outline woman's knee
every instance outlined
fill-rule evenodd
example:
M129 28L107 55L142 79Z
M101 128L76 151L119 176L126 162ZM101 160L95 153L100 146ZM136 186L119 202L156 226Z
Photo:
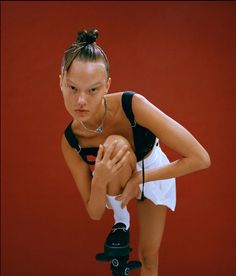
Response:
M105 148L115 141L117 141L117 146L127 145L127 146L131 148L131 146L128 140L124 137L120 135L111 135L107 137L103 145L104 145Z
M146 250L140 250L140 259L142 263L146 270L155 271L158 269L158 264L159 250L156 249L152 251Z
M114 151L112 155L112 156L116 155L122 147L126 145L127 146L127 150L129 150L130 154L129 163L134 171L135 167L136 167L136 157L132 148L129 142L125 137L118 135L111 135L107 137L103 145L104 145L105 149L105 151L107 147L116 140L117 142L115 149L114 147Z

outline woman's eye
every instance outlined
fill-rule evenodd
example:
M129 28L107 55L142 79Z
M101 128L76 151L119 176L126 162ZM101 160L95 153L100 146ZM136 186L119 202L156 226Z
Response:
M74 92L75 90L76 92L76 87L75 87L71 85L67 85L68 88Z
M95 93L97 89L98 88L92 88L89 90L91 93Z

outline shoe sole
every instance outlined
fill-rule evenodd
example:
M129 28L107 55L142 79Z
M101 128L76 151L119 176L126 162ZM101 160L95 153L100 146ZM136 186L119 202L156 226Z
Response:
M115 247L109 246L105 244L104 247L104 253L108 256L124 256L129 255L129 254L131 251L131 249L129 245L128 245L121 247Z

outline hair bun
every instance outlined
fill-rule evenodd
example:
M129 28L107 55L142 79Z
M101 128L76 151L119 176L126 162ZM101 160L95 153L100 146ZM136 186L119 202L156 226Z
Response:
M97 38L99 33L97 33L99 32L95 29L91 30L83 30L79 32L78 31L76 42L78 43L82 43L91 44L95 42Z

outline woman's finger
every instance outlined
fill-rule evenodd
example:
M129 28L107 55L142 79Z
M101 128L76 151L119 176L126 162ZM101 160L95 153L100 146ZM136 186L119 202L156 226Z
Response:
M122 201L121 207L122 209L126 207L128 204L130 200L128 197L125 197Z
M124 166L125 165L126 165L129 159L130 152L128 151L127 151L120 161L113 166L113 170L117 175Z
M117 143L117 140L116 140L110 144L109 145L105 150L105 151L104 155L103 160L106 161L110 160L110 158L114 150Z
M103 146L101 145L99 145L99 148L96 159L96 162L98 162L102 160L103 150Z
M121 207L122 208L124 208L126 205L127 207L127 205L130 200L127 194L123 193L122 194L115 197L115 198L117 201L121 201L122 202Z
M123 193L119 195L114 198L118 201L120 201L124 200L125 196Z
M115 155L112 159L112 161L111 159L112 165L116 164L121 160L124 155L124 154L128 147L127 145L124 145Z

